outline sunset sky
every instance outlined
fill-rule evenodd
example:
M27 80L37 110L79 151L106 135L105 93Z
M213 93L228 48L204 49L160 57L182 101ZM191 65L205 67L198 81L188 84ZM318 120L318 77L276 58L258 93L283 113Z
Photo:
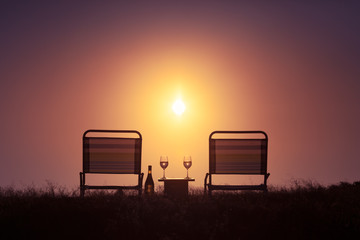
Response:
M142 171L146 173L147 165L152 165L155 184L162 173L159 163L160 155L167 155L170 162L165 174L169 177L186 177L186 170L182 164L183 155L191 155L194 160L188 174L197 180L189 185L201 187L208 168L208 136L214 130L263 130L269 135L268 170L271 174L268 184L285 187L294 179L312 180L322 184L332 184L341 181L359 181L360 117L360 30L360 1L264 1L34 1L9 1L0 3L0 186L42 186L48 181L72 188L79 186L79 173L82 169L82 134L89 129L102 129L139 130L143 136ZM130 182L137 178L112 176L113 177L92 179L99 184ZM180 97L186 106L185 114L178 116L172 110L172 105ZM218 182L237 181L219 177Z

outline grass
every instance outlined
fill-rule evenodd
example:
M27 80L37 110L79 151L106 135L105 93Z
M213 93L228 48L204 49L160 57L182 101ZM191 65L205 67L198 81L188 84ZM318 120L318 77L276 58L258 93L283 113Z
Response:
M187 199L170 199L159 194L149 197L99 191L91 192L84 198L78 198L78 192L70 192L50 184L48 188L41 190L32 187L22 190L16 190L12 188L0 188L0 239L26 239L30 238L47 239L141 239L258 239L262 238L279 239L349 239L360 234L360 182L353 183L342 183L326 187L310 183L304 184L296 184L290 188L271 189L267 194L259 192L250 192L230 193L220 192L210 197L203 195L202 190L194 191Z

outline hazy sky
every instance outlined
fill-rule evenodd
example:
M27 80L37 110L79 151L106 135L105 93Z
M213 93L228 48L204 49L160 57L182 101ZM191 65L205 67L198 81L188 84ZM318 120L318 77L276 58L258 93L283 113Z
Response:
M294 179L312 180L324 184L359 180L360 116L359 103L360 77L360 3L356 1L262 1L9 1L0 2L0 131L0 186L17 185L44 185L47 180L70 187L79 186L79 173L82 169L82 133L88 129L135 129L143 134L142 171L146 173L147 165L153 165L155 182L163 174L159 164L160 155L166 154L169 158L169 166L166 171L168 177L183 177L187 172L182 164L183 156L189 154L193 157L193 164L188 173L197 180L191 186L202 186L208 167L208 137L213 130L263 130L269 134L268 170L271 174L269 184L284 186ZM171 105L179 96L188 107L181 117L172 114ZM134 180L115 177L111 179L100 178L93 180L100 184ZM219 177L218 182L233 181Z

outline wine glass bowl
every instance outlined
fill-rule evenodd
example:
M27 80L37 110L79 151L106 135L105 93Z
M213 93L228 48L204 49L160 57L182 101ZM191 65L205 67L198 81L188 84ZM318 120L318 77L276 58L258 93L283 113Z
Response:
M187 177L185 178L189 179L188 173L188 169L192 166L192 160L191 156L185 156L184 159L183 164L184 166L187 170Z
M166 156L161 156L160 159L160 165L163 169L163 178L161 179L165 179L166 178L165 175L165 169L167 168L168 164L168 157Z

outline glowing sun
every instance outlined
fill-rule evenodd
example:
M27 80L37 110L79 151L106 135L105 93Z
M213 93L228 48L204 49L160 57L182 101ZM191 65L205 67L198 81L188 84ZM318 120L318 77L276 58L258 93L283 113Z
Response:
M186 108L184 103L183 103L181 99L177 99L172 106L172 108L175 114L180 116L181 115L183 114Z

